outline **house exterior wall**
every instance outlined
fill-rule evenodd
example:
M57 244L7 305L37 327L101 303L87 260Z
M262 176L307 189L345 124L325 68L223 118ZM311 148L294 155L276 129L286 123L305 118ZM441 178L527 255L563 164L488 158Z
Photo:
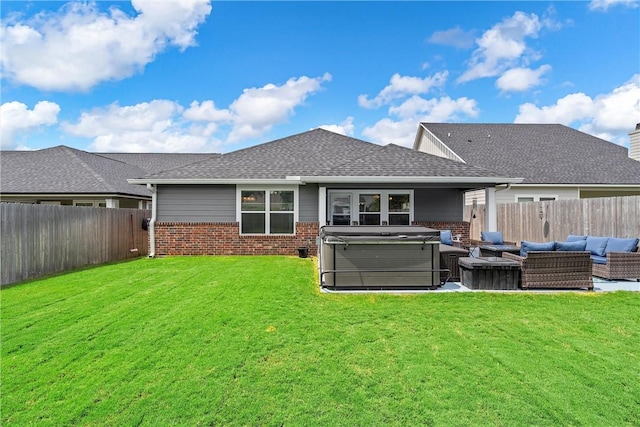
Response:
M422 127L419 133L419 139L415 148L419 151L429 154L460 162L461 160L456 154L447 147L429 131Z
M238 222L156 222L155 227L155 239L156 243L155 254L159 256L168 255L298 255L298 247L308 247L310 256L317 255L316 237L319 233L319 224L315 222L296 222L296 235L240 235Z
M635 130L629 133L630 142L629 155L630 158L640 161L640 123L638 123Z
M299 186L299 212L294 235L241 235L236 216L236 185L162 185L158 186L157 217L155 225L155 254L159 256L166 255L251 255L258 254L281 255L297 255L299 247L308 247L310 256L317 254L316 240L321 225L318 221L319 197L319 187L316 183ZM414 190L414 224L439 229L451 229L454 235L459 234L468 240L470 223L463 221L463 190L448 188L413 188L409 186L359 186L345 185L344 188L398 188ZM332 190L343 186L332 186Z
M415 203L414 208L414 222L421 222L462 221L464 212L463 201L464 194L462 190L445 188L430 188L432 189L423 188L414 190Z
M317 184L309 184L305 185L299 186L299 221L304 222L318 222L319 199L318 195L319 187Z
M513 186L511 189L507 190L496 191L495 195L497 204L506 203L514 203L518 201L518 197L535 197L537 202L540 197L554 197L558 200L563 200L576 199L580 198L580 193L577 187L554 187L532 186Z
M212 222L220 222L224 223L236 221L236 185L158 185L157 196L157 222L187 222L191 223Z
M71 195L60 196L36 195L32 196L28 195L1 195L0 202L38 204L45 204L67 206L73 206L75 202L93 202L97 208L98 204L107 205L107 200L104 195ZM116 208L125 208L138 209L141 201L146 203L151 201L147 199L117 197L109 197L107 198L117 203Z

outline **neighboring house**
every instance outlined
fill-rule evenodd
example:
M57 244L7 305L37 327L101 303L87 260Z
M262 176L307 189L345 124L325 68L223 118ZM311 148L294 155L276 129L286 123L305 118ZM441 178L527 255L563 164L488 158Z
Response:
M640 162L640 123L637 123L635 129L635 130L629 133L630 143L629 153L629 157Z
M132 184L146 184L154 193L150 236L152 255L197 254L297 254L297 247L306 246L315 254L319 227L326 225L398 225L419 224L441 229L450 229L468 239L469 223L463 220L463 195L467 190L519 183L521 179L457 161L450 160L394 145L381 146L320 129L307 132L229 153L175 169L128 180Z
M587 134L559 124L480 124L420 123L414 144L414 149L460 162L490 169L506 176L525 177L521 183L498 186L495 191L495 203L505 203L635 195L640 195L640 162L631 158L625 148ZM475 197L479 203L485 203L485 191L467 194L467 205Z
M112 153L97 154L62 146L33 151L0 151L0 201L30 203L120 208L149 208L152 193L144 187L129 184L126 179L178 166L211 157L211 154L144 154Z

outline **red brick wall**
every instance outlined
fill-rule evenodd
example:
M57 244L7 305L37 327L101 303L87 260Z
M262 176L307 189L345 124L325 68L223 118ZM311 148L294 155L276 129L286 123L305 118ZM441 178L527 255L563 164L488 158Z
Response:
M462 235L461 236L462 243L468 245L470 242L470 223L465 221L452 221L450 222L414 222L414 225L419 225L439 230L451 230L453 238L458 234Z
M319 233L319 222L297 222L296 227L296 235L260 235L242 236L239 232L239 226L238 222L212 223L198 223L156 222L155 227L156 256L167 255L298 255L298 247L309 246L309 256L317 255L316 237ZM453 236L460 234L464 243L469 244L469 222L414 222L414 224L440 230L451 230Z
M214 223L195 223L157 222L155 226L155 233L156 255L279 255L298 255L298 247L304 246L309 247L309 255L316 255L317 251L316 242L316 237L319 233L319 222L297 222L296 227L296 235L286 236L268 235L258 236L260 235L242 236L239 232L239 226L238 222Z

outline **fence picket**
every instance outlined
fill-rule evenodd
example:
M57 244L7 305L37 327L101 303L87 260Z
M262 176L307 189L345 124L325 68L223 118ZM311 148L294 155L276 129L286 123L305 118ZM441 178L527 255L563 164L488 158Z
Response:
M115 209L80 207L10 203L0 203L1 235L0 285L15 283L53 273L61 272L91 264L97 264L148 255L148 232L141 228L142 219L151 215L150 211L134 209ZM131 234L130 215L133 215L135 241L138 252L131 252Z

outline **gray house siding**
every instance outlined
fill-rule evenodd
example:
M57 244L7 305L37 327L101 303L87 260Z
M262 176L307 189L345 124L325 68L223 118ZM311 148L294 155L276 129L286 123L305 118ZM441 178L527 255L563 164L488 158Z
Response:
M361 185L345 184L344 186L334 185L328 187L328 190L338 190L342 189L347 190L375 189L386 190L390 189L405 190L414 190L414 222L438 222L463 221L464 211L464 189L446 187L438 188L426 188L419 185L411 184L404 185L398 184Z
M463 221L464 201L464 195L463 190L446 188L439 189L435 188L429 189L423 188L419 188L414 191L415 204L414 207L414 221L420 222L449 221Z
M236 222L236 185L158 185L157 220L163 222ZM347 185L343 186L331 186L330 189L360 189L364 188L381 189L414 189L414 221L426 222L431 221L463 221L463 191L455 188L415 188L415 186L383 185L370 186ZM318 195L319 187L316 183L299 186L299 222L314 222L318 220L319 199Z
M235 185L159 185L157 197L157 220L164 222L236 222L236 190Z
M299 185L299 222L314 222L318 221L319 197L319 186L316 184Z

